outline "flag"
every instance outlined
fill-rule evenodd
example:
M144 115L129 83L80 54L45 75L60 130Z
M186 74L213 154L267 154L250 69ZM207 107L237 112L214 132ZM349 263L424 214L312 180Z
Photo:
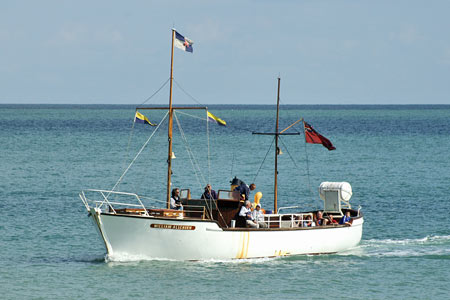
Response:
M156 124L151 123L147 117L140 113L136 111L135 118L135 122L140 123L142 123L147 124L152 126L156 126Z
M175 36L174 45L181 50L193 53L193 46L192 48L193 41L187 38L186 38L177 32L175 30Z
M211 113L208 110L207 113L207 120L218 124L218 125L225 126L226 126L226 122L223 120L215 116Z
M312 126L305 122L304 123L305 137L306 143L317 144L321 144L329 150L334 150L336 149L329 140L317 132L312 128Z

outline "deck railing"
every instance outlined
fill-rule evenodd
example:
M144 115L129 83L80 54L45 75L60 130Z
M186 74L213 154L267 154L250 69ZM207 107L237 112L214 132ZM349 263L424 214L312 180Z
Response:
M264 215L264 221L268 226L270 228L285 228L304 227L305 222L313 221L313 213L294 213L292 214L268 214ZM311 219L309 220L305 219L309 216Z
M93 207L106 211L109 209L109 212L116 213L117 206L126 207L130 207L139 209L143 209L144 215L149 216L149 215L145 207L140 198L137 194L131 193L103 190L89 189L81 191L80 195L79 195L85 206L88 211ZM135 200L132 202L110 201L111 197L115 197L130 198ZM96 200L90 199L86 196L86 193L92 193L97 196ZM97 198L99 194L101 197Z
M191 218L196 218L205 219L208 217L204 206L194 205L184 205L182 210L163 209L155 207L156 206L147 207L143 204L142 199L149 199L160 203L164 208L165 201L140 196L136 194L131 193L103 190L89 189L81 191L80 197L85 206L88 211L92 208L100 209L101 211L116 214L128 214L150 216L159 217L182 218L186 217ZM128 198L133 200L121 201L114 201L110 198ZM87 194L95 195L93 199L87 197Z

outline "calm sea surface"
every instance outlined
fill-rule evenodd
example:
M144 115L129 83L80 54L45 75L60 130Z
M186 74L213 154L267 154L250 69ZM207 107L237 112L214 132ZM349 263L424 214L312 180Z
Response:
M150 260L146 258L113 257L105 261L105 250L77 194L84 188L110 189L155 129L138 123L133 129L134 106L0 105L0 208L3 213L0 224L0 299L310 299L314 298L357 299L450 299L450 154L450 106L282 106L280 128L284 128L302 117L333 142L338 150L329 151L320 145L305 145L303 135L282 137L280 146L284 154L279 157L279 206L301 205L307 209L322 205L316 189L322 181L348 181L353 187L352 206L361 206L365 217L363 239L358 247L336 255L307 256L237 261L178 262ZM263 194L262 203L267 210L272 207L273 148L268 152L273 140L272 136L252 135L252 131L274 132L275 115L273 106L211 106L210 111L229 123L226 128L209 123L209 144L206 135L205 112L186 111L190 116L178 112L174 146L174 185L191 189L193 196L200 195L205 182L210 181L216 190L227 188L234 175L248 183L254 182ZM163 200L165 190L166 128L164 123L123 179L119 190L136 192ZM164 116L163 111L142 111L151 121L159 123ZM198 172L194 172L186 148L194 153ZM300 126L294 126L289 132L301 132ZM210 152L211 164L206 160Z

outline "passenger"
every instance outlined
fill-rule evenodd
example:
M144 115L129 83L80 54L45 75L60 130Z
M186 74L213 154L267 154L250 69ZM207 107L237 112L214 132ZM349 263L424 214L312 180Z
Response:
M301 227L312 227L312 222L313 224L311 217L311 215L307 215L305 218L304 222L303 220L303 226Z
M324 219L326 220L326 225L336 225L339 223L334 219L333 215L329 214L331 215L328 215L328 219Z
M353 219L352 221L350 214L350 211L347 211L345 215L346 216L343 216L339 223L339 224L349 226L353 225L352 224Z
M217 199L217 194L215 190L212 190L211 186L212 185L208 184L207 185L205 188L204 192L201 197L201 199Z
M259 225L259 228L268 228L268 226L264 221L264 215L261 209L261 205L259 204L260 203L256 204L255 210L252 212L252 216L255 223Z
M180 196L179 197L180 192L178 188L174 188L172 191L171 195L170 204L170 208L173 209L179 210L183 210L183 205L182 207Z
M247 200L246 200L241 208L240 213L239 211L239 216L245 218L247 227L258 228L258 224L254 222L251 209L251 202Z
M321 211L318 211L316 215L316 224L317 226L321 226L326 225L325 222L326 224L324 217L323 219L323 215Z

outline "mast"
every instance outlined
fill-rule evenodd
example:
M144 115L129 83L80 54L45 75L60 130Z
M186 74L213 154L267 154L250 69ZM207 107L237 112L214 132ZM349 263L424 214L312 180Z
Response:
M279 152L278 142L279 134L279 111L280 91L280 77L278 77L278 82L277 103L277 109L276 120L275 141L275 160L274 181L274 212L277 213L277 173L278 175L277 166L277 160Z
M172 35L171 58L170 82L169 108L169 113L168 136L168 157L167 162L168 166L167 171L167 208L170 209L171 189L171 177L172 171L171 172L172 149L172 141L173 119L173 115L172 98L173 76L173 63L174 49L175 29L172 29Z
M253 132L252 133L252 134L263 135L274 135L275 137L275 157L274 180L274 211L276 214L277 210L277 189L278 191L277 182L277 178L278 172L277 168L278 156L280 154L280 150L278 146L278 142L279 136L284 135L300 135L300 133L299 132L291 133L286 133L285 131L292 127L294 125L301 121L301 120L296 121L285 129L281 131L279 131L279 113L280 91L280 80L281 80L278 76L278 83L277 102L276 125L275 132L271 133Z

